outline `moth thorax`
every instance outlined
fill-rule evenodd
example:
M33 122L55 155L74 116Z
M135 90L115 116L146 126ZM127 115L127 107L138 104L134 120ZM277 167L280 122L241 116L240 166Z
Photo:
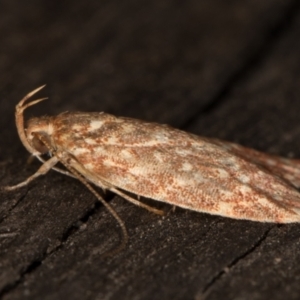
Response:
M49 147L51 144L51 137L53 130L53 126L50 117L41 117L39 118L33 118L28 121L26 130L26 134L28 141L32 147L42 154L49 152Z

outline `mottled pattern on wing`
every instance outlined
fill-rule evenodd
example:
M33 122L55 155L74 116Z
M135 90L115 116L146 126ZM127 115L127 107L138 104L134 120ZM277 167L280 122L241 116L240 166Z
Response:
M260 165L274 174L285 179L297 188L300 187L300 159L290 159L264 153L251 149L232 143L218 140L214 140L215 143L220 146L228 149L231 153L241 157L250 162Z
M53 119L54 130L52 138L58 149L66 151L73 155L85 168L96 177L88 179L94 182L103 180L118 188L143 196L193 210L242 219L276 222L295 222L300 221L300 195L292 185L299 185L298 172L290 168L290 162L275 158L241 146L212 139L203 138L163 125L125 118L119 118L103 113L64 113Z

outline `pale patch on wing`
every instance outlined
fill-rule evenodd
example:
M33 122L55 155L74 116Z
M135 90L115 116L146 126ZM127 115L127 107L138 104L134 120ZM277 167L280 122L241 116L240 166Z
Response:
M84 131L85 127L85 126L77 124L73 124L73 127L72 125L71 131L80 131L78 132Z
M93 170L95 166L95 164L93 163L88 163L84 164L84 167L89 170Z
M163 163L164 161L165 156L158 152L154 152L154 156L156 160L160 163Z
M185 149L186 148L175 148L175 152L174 155L176 155L176 154L182 157L185 157L189 155L190 153L190 151Z
M282 202L283 200L282 196L278 194L274 194L276 195L273 195L274 199L276 199L278 201Z
M221 202L220 202L218 206L221 214L226 215L230 215L232 211L232 205L231 203L227 203L223 201Z
M194 181L193 183L203 183L209 181L209 178L205 178L201 172L194 172L192 173L193 177L192 177Z
M133 166L135 167L132 167L128 169L129 173L139 176L145 176L145 168L143 167L137 166Z
M240 193L244 195L250 194L252 192L251 188L245 185L240 185L237 187Z
M98 144L95 139L89 138L84 139L85 142L90 145L94 145Z
M237 174L237 176L238 180L239 180L243 183L248 183L252 180L251 179L248 175L244 174Z
M230 175L229 174L226 170L219 168L218 170L218 174L219 178L224 179L230 178L229 177Z
M156 132L154 136L156 141L157 141L161 143L165 143L169 140L169 136L167 133L167 135L163 132Z
M184 171L189 171L193 170L193 168L192 164L188 163L189 162L184 162L182 165L182 166L181 170Z
M132 154L129 150L125 149L123 149L120 153L123 158L126 159L131 159L132 158Z
M120 144L120 139L115 136L111 136L111 138L110 136L105 144L106 145L115 145L119 146Z
M261 177L264 177L265 175L265 173L261 170L259 170L256 174Z
M189 178L179 177L179 176L174 178L174 182L176 183L175 186L181 187L188 186L192 186L190 187L194 186L194 182L193 178ZM198 183L202 181L200 180L199 180Z
M132 124L123 124L122 128L123 134L128 134L134 131L135 129L136 131L136 126L135 126Z
M119 163L117 163L110 159L103 159L103 165L107 167L119 167Z
M83 154L88 154L89 152L89 150L85 148L75 148L73 151L73 155L75 156L79 156Z
M234 193L232 191L226 190L222 190L221 194L226 198L229 199L233 197L234 197ZM220 201L220 203L224 203L224 201Z
M99 129L104 123L104 121L98 120L92 120L89 125L89 129L92 131L95 131Z

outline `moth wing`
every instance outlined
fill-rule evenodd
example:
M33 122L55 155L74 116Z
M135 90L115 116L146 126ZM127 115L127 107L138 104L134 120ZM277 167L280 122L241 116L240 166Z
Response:
M214 140L215 143L221 147L227 147L229 151L233 154L237 155L248 161L259 165L289 182L297 188L300 187L300 159L290 159L278 156L268 154L260 152L256 150L247 148L240 145L228 142L218 140Z
M70 115L66 114L60 116L55 122L56 131L53 137L55 144L60 146L63 151L68 151L75 159L74 167L93 183L102 187L112 186L132 193L192 210L241 219L268 222L300 222L300 197L298 192L291 183L295 183L299 179L289 180L288 176L298 174L291 168L289 163L278 163L275 168L270 161L268 155L258 155L256 151L232 144L216 140L198 137L164 125L143 122L138 120L123 118L119 118L106 114L91 113L91 114L78 113ZM284 176L286 170L288 175Z
M206 149L193 147L142 147L127 148L116 146L103 146L100 151L96 151L91 155L92 165L86 164L87 169L94 174L101 180L109 183L113 186L135 194L188 209L241 219L248 219L258 221L283 222L295 222L300 220L300 196L296 189L283 179L276 176L259 164L249 161L235 153L211 144Z

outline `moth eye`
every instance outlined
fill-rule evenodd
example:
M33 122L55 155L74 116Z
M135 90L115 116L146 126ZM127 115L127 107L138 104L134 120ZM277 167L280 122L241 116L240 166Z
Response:
M48 152L49 150L45 144L38 138L35 136L34 136L31 141L32 146L38 151L42 154L44 154Z

